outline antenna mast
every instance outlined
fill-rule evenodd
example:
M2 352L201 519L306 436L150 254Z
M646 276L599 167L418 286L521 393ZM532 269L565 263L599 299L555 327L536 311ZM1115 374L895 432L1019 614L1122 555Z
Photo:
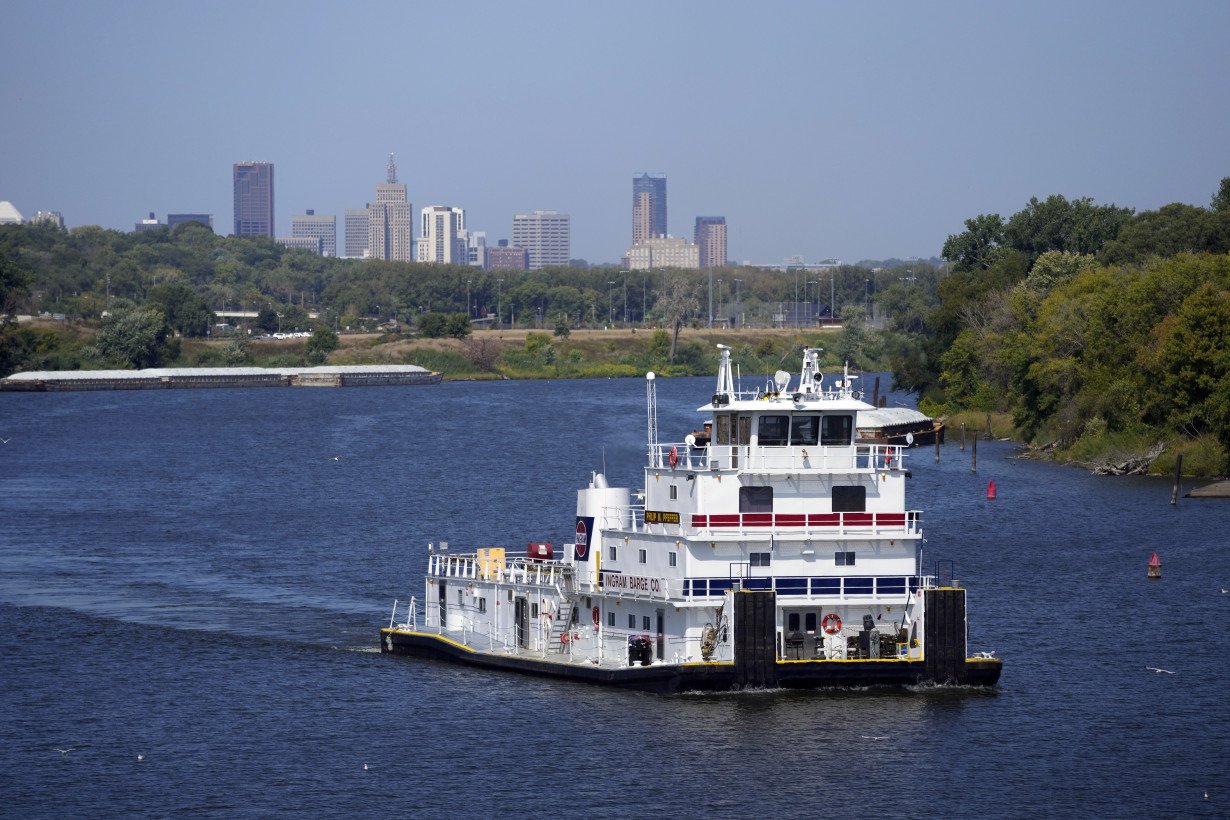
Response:
M393 153L390 153L388 163L386 168L387 172L387 183L397 183L397 167L395 163Z
M646 375L647 425L647 443L649 451L650 466L660 467L658 447L658 433L656 387L656 375L650 370Z

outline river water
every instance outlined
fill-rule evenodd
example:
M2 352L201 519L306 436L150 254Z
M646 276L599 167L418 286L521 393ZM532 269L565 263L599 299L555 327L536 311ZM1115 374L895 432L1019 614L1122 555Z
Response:
M454 549L570 540L576 489L604 465L613 485L640 486L646 423L643 380L452 383L414 388L151 391L0 396L0 534L0 815L19 816L703 816L1227 816L1230 812L1230 657L1226 638L1230 607L1230 505L1213 500L1169 502L1169 482L1139 478L1096 478L1071 468L1016 459L1009 443L980 442L976 475L952 435L937 465L931 448L910 451L909 507L924 510L925 561L950 560L969 593L971 650L993 650L1006 661L1000 686L992 692L948 688L662 697L486 672L378 653L377 635L394 599L421 593L427 541L449 540ZM710 379L659 379L661 439L680 440L713 389ZM1146 580L1146 562L1154 549L1163 557L1163 580ZM999 499L984 497L993 478Z

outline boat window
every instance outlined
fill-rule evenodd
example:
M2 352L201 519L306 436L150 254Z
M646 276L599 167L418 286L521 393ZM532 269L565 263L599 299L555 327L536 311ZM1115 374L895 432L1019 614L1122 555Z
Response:
M819 416L813 414L809 415L796 415L791 416L791 431L790 442L792 446L815 446L818 440L819 426Z
M821 444L825 446L846 446L852 443L853 417L846 415L826 415L822 417L821 434Z
M816 612L807 612L805 618L805 632L816 632L817 617Z
M758 433L758 442L760 446L786 446L788 442L790 416L784 415L761 415L759 420Z
M800 614L796 612L788 613L788 623L787 627L788 631L793 632L799 631L800 625Z
M716 443L720 445L728 445L732 443L731 438L731 414L716 414Z
M737 427L737 444L745 446L750 444L751 426L751 416L746 414L738 416Z
M668 553L668 559L670 567L677 567L677 553L672 551Z
M539 614L539 606L537 602L531 604L531 618L537 618Z
M647 561L647 551L644 549L640 549L638 559L640 564L645 564Z
M671 483L670 487L670 491L669 495L671 500L677 500L677 485Z
M651 628L651 622L649 616L643 616L642 627L644 631L648 632Z
M616 614L613 610L608 612L608 626L613 628L616 624Z
M773 513L773 487L741 487L739 491L739 513Z
M832 491L832 512L864 512L866 508L866 486L833 486Z
M628 628L631 630L635 629L635 614L628 614Z
M486 598L478 598L478 610L480 613L484 613L487 611L486 602Z
M749 560L750 566L771 566L771 553L767 552L753 552L749 554Z
M614 563L617 559L617 549L616 545L612 544L609 549L610 549L610 553L609 560Z
M838 566L852 566L856 564L854 551L840 551L834 553L835 565Z
M458 588L458 605L463 607L464 603L464 590Z

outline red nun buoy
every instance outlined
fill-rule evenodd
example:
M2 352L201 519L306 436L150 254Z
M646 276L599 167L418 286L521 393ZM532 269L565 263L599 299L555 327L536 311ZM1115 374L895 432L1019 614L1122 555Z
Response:
M1153 551L1148 566L1147 577L1150 578L1161 579L1161 562L1157 553Z
M994 480L990 480L987 488L986 497L989 500L995 500L997 496L996 486Z

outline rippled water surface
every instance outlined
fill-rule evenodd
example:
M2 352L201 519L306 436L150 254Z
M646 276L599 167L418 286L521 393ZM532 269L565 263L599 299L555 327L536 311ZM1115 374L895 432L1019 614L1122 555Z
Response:
M1165 480L1091 478L1077 470L1015 459L1009 444L980 442L977 475L952 436L937 466L932 449L911 450L910 507L924 510L925 562L948 558L969 590L971 649L993 650L1006 661L1001 686L992 693L951 689L659 697L512 676L378 654L376 633L395 598L420 593L427 541L449 540L455 548L569 540L577 488L604 463L613 484L639 486L645 426L643 381L455 383L416 388L221 390L0 396L0 526L0 816L518 815L611 816L1226 816L1230 814L1229 595L1230 503L1186 500L1173 510ZM696 425L711 379L659 380L661 438L676 441ZM1147 582L1144 567L1153 549L1162 555L1165 579ZM993 478L1000 498L984 499Z

